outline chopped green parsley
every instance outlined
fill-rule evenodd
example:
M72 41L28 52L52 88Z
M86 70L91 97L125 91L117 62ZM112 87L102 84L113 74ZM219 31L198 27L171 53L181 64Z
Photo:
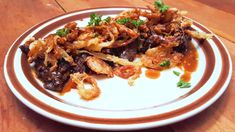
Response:
M106 22L110 22L111 18L112 17L108 17L103 20Z
M191 87L191 84L189 82L185 82L182 80L181 80L177 83L177 87L183 88L187 88Z
M94 13L90 15L90 21L88 23L89 26L98 26L102 20L101 17L103 16L99 15L98 15Z
M159 1L155 1L154 4L155 8L160 9L158 10L162 13L168 10L169 8L169 6L164 4L162 0L157 0Z
M181 75L180 74L180 72L174 71L172 72L177 76Z
M118 24L125 25L128 23L130 23L137 28L141 25L145 23L144 22L143 20L134 20L130 18L120 18L122 19L118 19L117 22Z
M69 29L65 28L61 28L63 29L59 29L56 31L56 35L61 36L59 37L64 37L65 36L69 33Z
M124 25L131 21L131 19L129 18L121 18L120 20L119 18L116 22L119 24Z
M140 25L144 24L144 21L143 20L131 20L131 22L137 29Z
M170 61L169 60L166 60L162 61L159 65L159 66L164 67L170 66Z

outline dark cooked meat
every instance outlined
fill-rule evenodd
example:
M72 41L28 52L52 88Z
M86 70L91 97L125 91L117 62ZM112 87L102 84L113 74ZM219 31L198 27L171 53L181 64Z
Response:
M67 61L61 60L59 61L57 70L52 72L51 73L50 68L49 66L45 66L42 59L38 58L37 59L34 66L37 77L42 81L45 88L50 90L57 91L59 91L58 92L62 90L65 84L69 78L70 72L70 66Z
M58 92L62 90L65 84L69 78L69 74L62 74L61 72L55 71L51 73L51 77L52 79L51 81L47 81L44 83L44 87L47 89L55 91L59 91Z
M144 53L150 48L152 48L158 46L163 40L164 39L160 36L155 34L156 35L152 35L146 39L139 38L137 39L137 43L139 43L139 47L138 50L140 53Z
M37 76L39 78L46 81L51 81L52 80L51 77L50 67L45 66L43 62L43 59L39 58L37 58L35 62L34 68Z
M73 55L74 61L76 64L75 66L72 66L72 73L74 73L78 72L83 73L83 72L91 74L95 74L95 72L94 72L87 66L86 62L86 58L91 55L84 53L81 54L75 55Z
M109 48L104 48L100 51L105 54L115 55L116 51L115 53L115 49Z
M138 47L138 43L139 42L135 41L129 44L129 45L117 48L108 48L102 49L101 53L102 52L106 54L109 54L117 56L121 58L128 59L129 61L133 61L135 59L137 52Z
M136 49L127 48L124 50L123 51L120 55L120 58L128 59L130 61L134 61L137 51Z
M145 53L148 49L159 46L159 45L163 45L167 47L172 47L174 51L181 53L184 53L187 49L188 42L190 42L191 38L192 37L184 33L183 29L181 27L180 23L178 23L173 21L171 22L159 23L155 25L150 25L146 26L142 25L139 29L140 35L137 39L138 45L139 45L138 52L141 53ZM165 19L168 21L167 19L172 19L169 15L168 17L170 18Z
M130 61L134 61L135 57L136 57L138 45L137 41L135 41L133 42L120 51L119 57L121 58L128 59Z
M140 30L140 34L141 34L139 38L137 40L138 46L139 44L138 48L138 52L140 53L144 53L149 49L160 45L165 39L163 35L158 34L158 32L163 32L161 31L157 31L161 29L157 29L156 30L157 26L152 26L152 25L148 27L146 26L142 26L142 28Z
M164 30L168 33L170 33L176 35L171 37L173 38L167 38L161 35L159 35L154 31L154 27L150 27L147 33L144 33L138 37L135 41L126 46L121 47L117 48L107 48L102 50L103 53L114 55L122 58L127 59L132 62L135 58L137 53L144 53L149 49L161 45L159 44L168 43L168 46L171 46L171 43L168 42L179 41L179 45L175 47L173 47L173 50L177 52L183 53L186 51L188 42L191 40L191 37L188 35L181 32L181 29L175 30ZM148 29L143 29L146 30Z
M105 64L106 63L113 68L116 66L117 66L114 62L110 61L105 61L104 59Z
M86 54L80 54L78 55L73 57L76 64L75 66L71 66L68 62L63 59L59 60L57 64L58 64L58 66L55 71L50 71L50 65L46 66L44 63L44 58L39 58L39 57L33 62L35 62L34 67L35 72L38 78L43 82L43 86L47 89L59 92L62 90L65 84L68 80L70 78L70 74L73 73L78 72L82 73L83 72L87 72L91 71L85 64L85 60L88 55Z
M25 45L23 45L19 46L19 47L23 53L27 55L29 51L29 47Z
M188 44L188 43L192 42L190 40L192 39L191 36L187 35L188 34L185 34L181 35L179 39L180 39L180 43L179 46L175 47L173 47L173 50L177 52L183 53L186 52Z
M87 68L85 64L85 61L88 55L86 54L78 54L80 55L75 55L73 56L74 60L74 61L76 64L76 65L72 67L73 71L73 73L78 72L82 73L86 71Z

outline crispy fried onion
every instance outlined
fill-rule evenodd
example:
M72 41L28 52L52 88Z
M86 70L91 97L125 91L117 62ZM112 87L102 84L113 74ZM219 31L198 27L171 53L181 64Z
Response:
M118 31L116 27L112 25L99 25L101 26L89 27L84 28L83 34L82 32L78 37L77 40L73 42L73 44L67 46L66 48L71 50L85 48L88 50L93 51L101 51L102 48L107 47L111 47L111 46L114 42L116 39L118 35Z
M182 19L181 22L181 27L183 28L187 28L192 26L193 25L193 21L189 19Z
M74 65L74 63L73 59L64 49L57 45L57 39L60 38L59 36L55 35L50 35L46 37L45 40L39 39L32 42L29 45L28 62L34 62L32 61L38 57L44 57L44 63L47 67L48 64L51 64L52 65L50 69L52 72L56 67L57 69L57 61L62 58L66 61L70 63L72 65Z
M43 39L37 39L39 40L32 41L29 45L28 59L28 63L29 61L30 63L35 59L38 57L43 56L44 56L44 53L47 49L48 48L45 42L46 41L41 40Z
M87 53L96 57L103 60L115 62L114 63L121 65L125 65L123 66L127 65L138 66L142 66L142 63L139 61L135 62L131 62L126 59L120 58L112 55L106 54L95 52L91 52L84 50L77 50L78 55L80 53Z
M135 71L136 71L134 75L129 78L128 79L128 84L131 86L133 86L136 79L139 78L141 73L142 73L141 68L142 67L135 67Z
M128 65L127 66L123 66L117 67L114 69L114 74L122 78L127 79L128 79L128 83L131 87L132 86L134 85L134 81L138 78L139 78L139 77L141 73L141 67Z
M147 50L145 54L145 55L142 56L141 60L143 64L145 67L154 69L158 70L162 70L167 69L171 67L177 66L181 61L183 57L183 54L173 51L173 49L172 48L168 48L161 46L153 48ZM161 63L167 62L165 61L169 61L169 65L161 65Z
M50 71L52 71L56 69L57 67L57 62L58 62L56 58L53 54L49 53L47 54L45 54L44 64L47 66L49 63L53 66L50 67Z
M96 80L92 77L88 75L85 73L78 73L80 72L72 74L70 76L73 82L75 82L77 86L76 85L79 95L80 95L82 99L87 100L92 100L99 96L100 94L100 89L97 84ZM89 83L93 87L89 88L85 88L85 84L84 84L85 82Z
M116 19L124 18L128 18L126 17L133 19L139 19L139 17L141 14L141 10L137 8L136 8L132 10L128 10L121 12L118 16L117 15L115 19L118 20Z
M203 32L193 31L189 30L185 30L185 33L189 34L191 37L198 39L207 39L207 40L212 38L213 36L214 35Z
M101 51L102 48L114 48L124 46L130 43L135 40L138 36L138 34L137 32L130 29L123 25L120 25L115 22L114 23L108 24L103 24L99 26L89 27L84 28L84 32L79 35L76 41L72 42L74 43L65 47L70 50L75 50L84 48L90 51ZM119 40L118 38L123 38Z
M107 48L115 48L125 46L129 44L135 40L139 35L135 30L130 29L127 27L123 25L121 25L117 23L115 23L115 25L117 28L119 32L119 37L122 39L118 39L110 46Z
M92 56L86 58L86 63L87 65L90 69L98 74L104 74L108 76L109 77L113 77L113 72L111 67L102 60L96 57Z
M135 74L136 71L134 66L128 65L126 66L120 66L115 68L114 70L114 74L122 78L127 79Z

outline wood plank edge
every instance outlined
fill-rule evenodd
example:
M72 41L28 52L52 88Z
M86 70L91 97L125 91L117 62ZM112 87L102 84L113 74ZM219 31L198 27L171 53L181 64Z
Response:
M57 4L65 13L69 11L65 11L67 10L56 0L53 0L56 2L54 3L58 3Z

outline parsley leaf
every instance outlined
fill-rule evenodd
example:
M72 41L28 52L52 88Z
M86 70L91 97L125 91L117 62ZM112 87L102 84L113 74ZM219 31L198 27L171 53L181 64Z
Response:
M118 24L125 25L128 23L130 23L137 28L141 25L145 23L144 22L143 20L134 20L130 18L120 18L122 19L118 19L117 22Z
M108 17L103 20L103 21L108 22L111 20L111 17Z
M162 13L168 10L169 8L169 6L164 4L163 1L159 0L157 1L155 1L154 4L155 8L158 8L160 11Z
M116 22L119 24L124 25L131 21L131 19L129 18L121 18L120 20L119 18Z
M157 0L159 1L155 1L154 4L155 7L158 8L162 7L164 4L161 0Z
M169 60L165 60L159 64L159 66L164 67L170 66L170 61Z
M191 87L191 84L187 82L185 82L182 80L181 80L177 83L177 87L183 88L187 88Z
M143 20L131 20L131 22L137 29L140 25L144 24L144 21Z
M69 33L69 29L65 28L61 29L59 29L56 31L56 35L61 36L59 37L64 37L65 36Z
M172 72L177 76L181 75L180 74L180 72L174 71Z
M89 26L98 26L102 20L101 19L102 16L100 15L94 14L94 13L90 15L90 21L88 23Z

